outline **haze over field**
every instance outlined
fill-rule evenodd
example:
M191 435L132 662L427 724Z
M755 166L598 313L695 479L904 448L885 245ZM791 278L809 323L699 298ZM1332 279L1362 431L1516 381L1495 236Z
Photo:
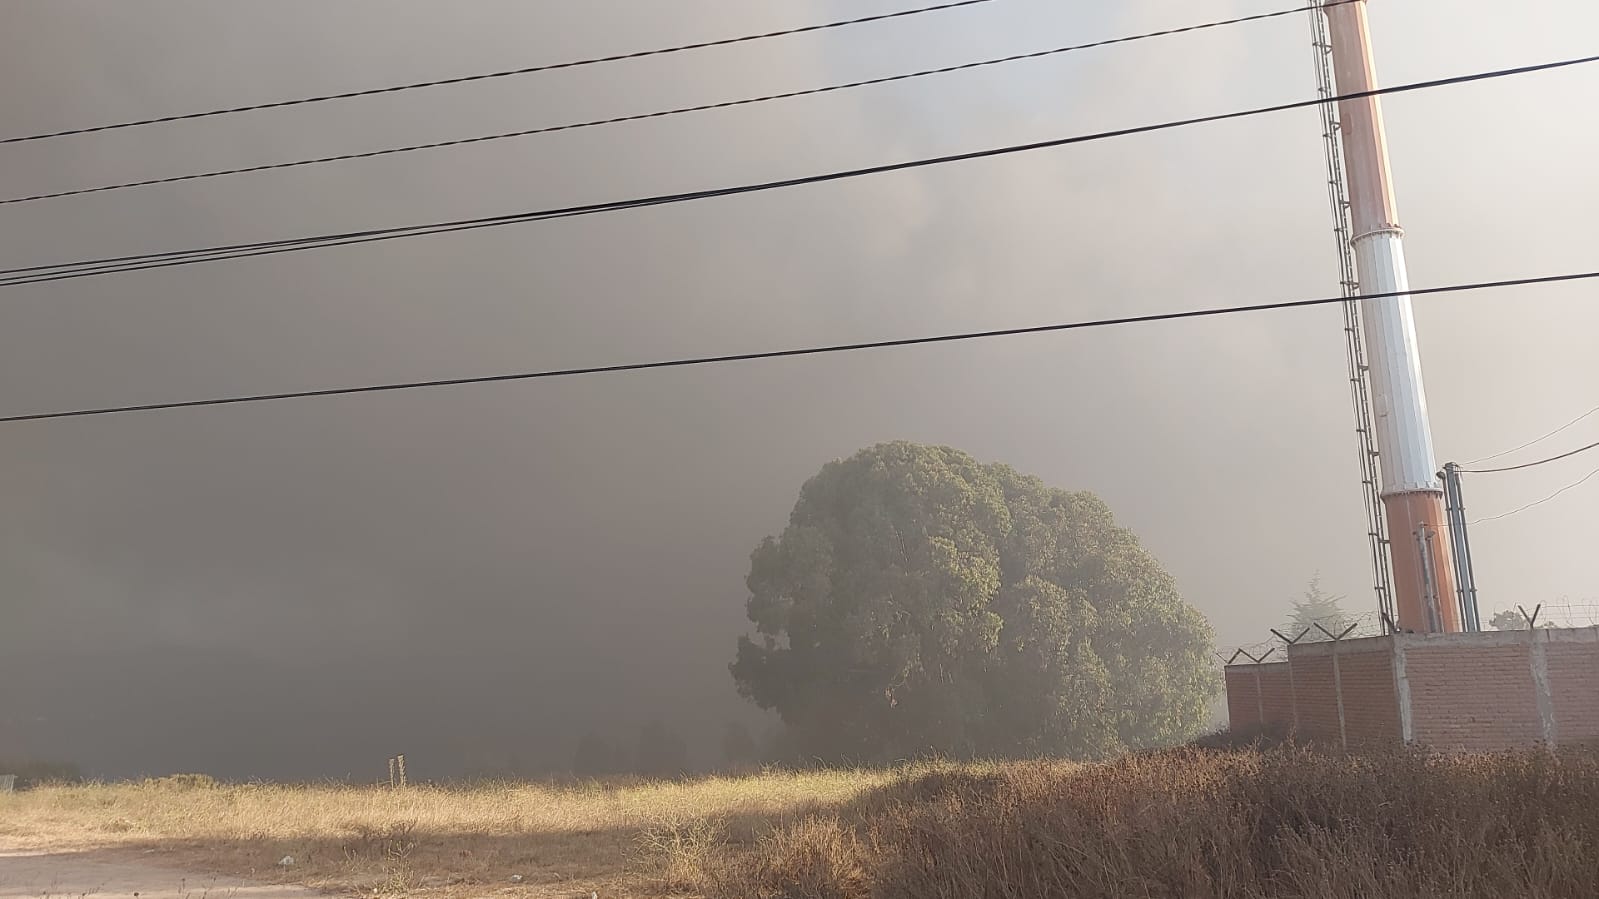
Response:
M886 439L945 444L1106 500L1229 645L1262 639L1315 572L1357 612L1371 605L1338 308L707 368L0 426L0 754L71 760L102 776L201 770L225 777L379 776L385 757L405 751L420 778L487 769L561 770L591 729L629 739L651 718L671 722L701 765L713 761L727 721L769 724L737 696L727 667L744 632L750 550L783 528L802 483L825 462ZM800 189L445 236L6 289L0 327L0 414L713 354L1329 295L1337 289L1315 114L1301 112ZM766 180L1302 99L1314 92L1305 21L1294 18L794 101L398 157L0 207L0 268L445 219ZM0 35L0 137L571 59L904 8L882 0L801 4L406 2L111 5L59 0L13 5ZM1285 4L1152 2L1078 9L1045 0L1004 0L963 10L607 66L0 148L0 197L440 139L808 87L1273 9ZM1416 286L1593 270L1596 120L1585 115L1599 72L1589 67L1389 98L1386 119ZM1439 456L1466 460L1521 444L1599 403L1593 287L1576 285L1417 299L1417 312ZM1378 2L1371 7L1381 78L1390 84L1589 54L1599 11L1591 2L1552 0L1533 13L1501 3ZM1483 610L1596 594L1592 481L1557 501L1472 531ZM1472 513L1493 516L1546 495L1592 467L1576 461L1467 485ZM1599 416L1567 434L1557 451L1595 439Z

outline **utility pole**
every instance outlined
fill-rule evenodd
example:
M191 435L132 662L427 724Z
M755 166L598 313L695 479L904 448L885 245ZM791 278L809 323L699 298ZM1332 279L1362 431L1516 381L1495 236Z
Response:
M1439 474L1444 483L1447 513L1451 524L1451 548L1457 582L1457 599L1459 606L1463 631L1476 632L1481 630L1476 587L1460 476L1461 470L1457 463L1451 462L1446 464Z
M1379 97L1367 96L1338 103L1353 234L1351 240L1362 291L1368 294L1395 293L1392 298L1364 301L1363 327L1366 335L1381 477L1381 496L1390 542L1393 594L1400 629L1417 632L1460 632L1459 604L1438 599L1457 594L1450 554L1430 551L1430 540L1448 528L1443 489L1438 481L1405 261ZM1338 93L1343 96L1377 89L1366 0L1325 5Z

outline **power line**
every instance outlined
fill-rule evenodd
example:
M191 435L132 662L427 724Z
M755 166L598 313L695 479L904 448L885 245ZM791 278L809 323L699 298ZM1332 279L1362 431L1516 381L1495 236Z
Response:
M1599 412L1599 405L1553 430L1521 445L1495 454L1479 458L1462 464L1467 465L1474 465L1509 455L1537 444L1548 438L1556 435L1594 414Z
M1026 152L1313 107L1348 100L1436 88L1599 62L1599 55L1418 82L1339 95L1008 146L736 186L427 224L391 227L280 240L217 246L0 270L0 287L62 280L139 270L395 239L618 211L788 188Z
M125 182L0 199L0 206L150 186L363 159L647 120L836 92L1116 45L1261 21L1322 9L1316 5L1215 21L1001 57L856 81L732 100L513 131L281 162ZM1337 0L1332 6L1360 0Z
M1580 479L1563 487L1551 494L1539 500L1501 514L1478 519L1468 524L1472 525L1498 520L1511 516L1551 501L1564 493L1581 485L1599 474L1598 467Z
M233 396L194 400L89 408L0 417L0 423L35 421L345 395L366 394L428 388L536 380L766 360L1080 330L1336 304L1354 300L1374 300L1406 295L1416 296L1599 279L1599 271L1463 284L1403 291L1255 304L970 332L732 354L527 372Z
M1489 79L1599 61L1599 56L1407 84L1337 96L1018 145L755 184L488 217L277 240L154 253L0 270L0 276L50 272L36 277L0 279L0 285L62 279L62 271L73 270L64 277L75 277L160 266L131 265L136 262L185 260L174 265L253 255L264 249L280 252L462 230L612 211L777 189L1054 147L1321 105L1340 101ZM96 267L114 263L130 263L105 270Z
M247 112L458 84L663 55L838 28L911 16L985 3L993 0L956 0L935 5L805 26L606 56L375 88L320 95L86 127L0 139L0 144L9 144Z
M1509 472L1538 466L1570 457L1599 447L1599 441L1561 454L1532 462L1518 465L1491 469L1460 469L1461 473L1481 474Z

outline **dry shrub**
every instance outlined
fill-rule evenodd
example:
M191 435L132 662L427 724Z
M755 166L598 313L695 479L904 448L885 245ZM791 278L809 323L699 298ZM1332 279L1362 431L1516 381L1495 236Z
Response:
M869 894L868 854L854 828L848 827L838 817L819 815L807 817L762 839L753 852L719 857L704 867L699 885L708 896L740 897L744 899L846 899Z
M1281 747L1293 742L1288 727L1278 724L1265 724L1235 728L1228 726L1214 732L1203 735L1191 741L1190 745L1195 748L1219 750L1270 749Z
M362 825L354 825L356 846L345 845L346 861L353 862L375 859L382 874L381 880L374 888L374 892L386 894L405 894L414 890L418 882L412 859L413 852L420 843L414 836L415 821L405 821L378 828Z
M1509 897L1560 899L1599 894L1599 760L1591 754L1512 753L1483 756L1438 756L1416 751L1370 756L1334 755L1292 748L1224 753L1193 748L1133 756L1097 767L1027 763L974 772L937 771L862 798L848 818L814 818L769 839L752 858L726 865L706 881L705 892L714 897L928 899L991 897L1167 897L1187 899L1368 899L1372 897Z
M669 895L691 892L707 879L709 868L725 844L724 827L719 822L702 819L666 822L644 829L638 837L640 859L644 862L646 879L659 891Z

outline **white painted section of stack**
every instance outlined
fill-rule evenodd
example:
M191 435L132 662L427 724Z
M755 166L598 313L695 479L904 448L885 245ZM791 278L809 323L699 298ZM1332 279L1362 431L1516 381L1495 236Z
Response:
M1410 295L1364 302L1366 334L1384 495L1439 489ZM1354 233L1353 241L1362 293L1371 294L1408 290L1409 284L1390 171L1382 109L1377 96L1340 102L1340 116ZM1378 85L1369 40L1366 0L1327 5L1337 87L1341 95L1375 90Z
M1327 19L1337 91L1341 96L1363 95L1339 101L1338 108L1358 280L1363 294L1398 294L1362 302L1380 477L1380 492L1387 524L1397 627L1416 633L1460 631L1458 609L1448 598L1454 595L1454 576L1448 554L1434 549L1448 522L1433 449L1404 252L1388 158L1384 123L1379 97L1367 95L1378 87L1371 45L1366 0L1325 0L1322 7Z
M1420 365L1420 360L1401 231L1394 227L1355 236L1353 244L1363 292L1371 294L1400 293L1392 299L1366 302L1363 318L1374 399L1378 449L1382 459L1381 478L1383 495L1440 489Z

